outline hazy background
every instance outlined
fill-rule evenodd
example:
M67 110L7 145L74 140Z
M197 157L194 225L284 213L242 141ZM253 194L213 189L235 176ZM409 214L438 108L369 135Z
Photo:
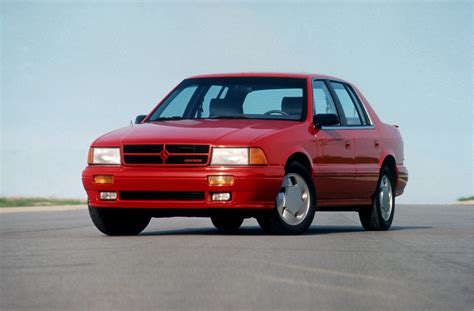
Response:
M474 192L473 63L473 1L421 2L289 2L219 1L194 3L188 2L43 2L0 1L1 37L0 61L1 110L0 195L32 195L85 198L81 182L81 171L85 165L87 150L93 139L104 132L127 125L138 114L147 113L175 85L188 75L217 72L272 71L308 72L331 74L354 82L368 99L384 122L399 124L405 141L406 163L410 172L409 186L399 202L414 203L444 203Z

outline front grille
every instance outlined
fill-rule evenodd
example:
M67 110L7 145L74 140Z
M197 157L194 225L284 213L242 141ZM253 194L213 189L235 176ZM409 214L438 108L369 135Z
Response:
M160 153L163 149L164 145L124 145L123 149L124 153Z
M132 155L124 155L124 159L125 163L130 164L163 164L163 159L159 156L150 156Z
M187 155L170 155L165 163L170 164L199 164L206 163L207 161L208 156L207 155L203 156Z
M124 164L137 165L177 165L200 166L206 165L209 159L210 147L209 145L168 144L170 145L160 144L155 144L151 145L123 145L124 160Z
M167 200L190 201L200 201L204 200L205 196L205 192L178 192L156 191L121 191L120 194L120 200L154 201Z
M209 146L207 145L166 145L166 148L168 152L173 153L190 153L201 154L205 154L209 153Z

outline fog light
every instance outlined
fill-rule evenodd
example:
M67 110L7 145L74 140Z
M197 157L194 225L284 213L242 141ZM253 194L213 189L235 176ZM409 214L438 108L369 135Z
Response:
M223 175L215 175L213 176L208 176L208 185L213 186L232 186L234 182L234 178L233 176Z
M95 175L94 178L94 182L98 184L113 184L114 180L114 177L111 175Z
M109 200L107 201L116 200L117 198L117 193L115 192L100 192L100 199L103 200Z
M212 196L212 200L215 201L229 201L231 197L231 194L227 192L223 193L213 193Z

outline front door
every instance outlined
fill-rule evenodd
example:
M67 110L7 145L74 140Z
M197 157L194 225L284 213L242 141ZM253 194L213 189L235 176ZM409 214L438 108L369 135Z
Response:
M317 145L317 154L313 161L316 168L315 183L319 200L354 199L353 190L356 173L354 165L354 159L355 153L353 136L350 130L345 130L341 123L333 126L326 126L315 131L315 142ZM313 80L313 114L324 113L330 113L339 114L331 94L325 81L321 80Z

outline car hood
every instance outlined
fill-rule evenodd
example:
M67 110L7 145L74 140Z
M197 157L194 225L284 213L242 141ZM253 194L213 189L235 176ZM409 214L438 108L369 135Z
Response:
M291 127L301 125L302 122L277 120L248 120L244 119L234 120L214 120L210 119L194 120L190 119L188 120L177 120L163 121L152 123L146 123L119 129L104 135L96 140L92 145L109 146L119 146L125 144L168 144L172 143L185 144L206 144L215 145L238 146L250 145L256 139L265 135Z

